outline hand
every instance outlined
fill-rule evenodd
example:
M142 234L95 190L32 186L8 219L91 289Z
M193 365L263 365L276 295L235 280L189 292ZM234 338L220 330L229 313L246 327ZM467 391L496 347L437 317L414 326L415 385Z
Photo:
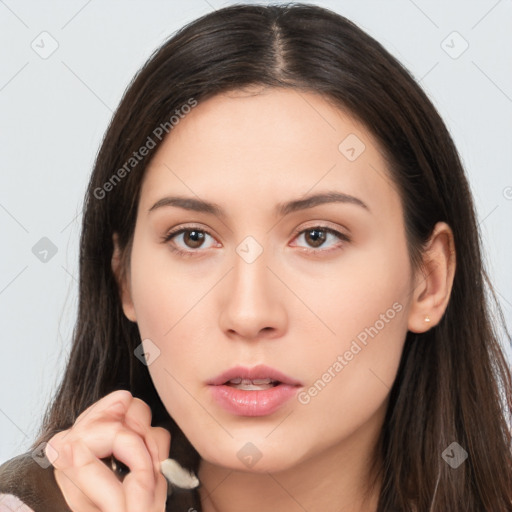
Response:
M56 481L66 501L73 512L164 512L167 495L167 483L160 471L160 462L169 457L170 435L168 431L159 427L151 427L151 409L141 400L133 397L129 391L119 390L111 393L93 404L80 415L70 429L57 433L47 442L57 451L58 456L53 462ZM116 475L101 459L108 458L112 455L131 470L122 481Z

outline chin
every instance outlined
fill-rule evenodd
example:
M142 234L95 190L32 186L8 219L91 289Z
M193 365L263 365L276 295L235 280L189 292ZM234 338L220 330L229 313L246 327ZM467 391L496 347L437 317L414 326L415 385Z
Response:
M230 439L223 443L218 440L211 440L209 446L205 446L204 441L199 446L193 443L201 458L211 464L232 470L253 473L273 473L287 470L300 463L301 458L296 446L277 446L262 438L253 437L253 441Z

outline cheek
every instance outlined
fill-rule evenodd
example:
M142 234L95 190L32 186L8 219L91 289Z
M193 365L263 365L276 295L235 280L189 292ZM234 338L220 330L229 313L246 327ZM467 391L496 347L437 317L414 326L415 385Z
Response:
M212 285L211 279L206 276L199 277L193 273L185 271L173 261L172 253L165 247L155 247L154 243L143 240L134 246L134 250L132 254L131 275L132 298L134 305L138 326L142 336L163 340L174 333L177 327L189 321L189 315L200 302L202 298Z
M334 333L324 337L317 337L318 342L305 348L303 356L307 359L308 386L298 398L302 405L317 417L337 419L339 425L347 425L347 418L350 414L350 424L361 422L380 407L389 392L396 376L407 331L407 314L410 297L409 261L404 240L398 238L386 244L381 242L379 246L357 254L343 267L351 271L340 270L338 279L326 280L317 293L317 308L324 304L322 317Z
M300 329L306 328L311 334L316 329L318 342L313 347L304 345L312 362L320 358L325 366L325 354L330 358L351 349L355 339L364 349L357 359L372 357L382 357L385 362L385 351L395 354L401 347L407 328L407 315L411 294L410 266L405 239L400 236L400 229L376 239L362 248L351 248L344 253L336 264L315 274L293 271L287 275L287 280L294 283L295 291L303 297L310 310L317 315L304 315L304 308L290 308L290 325L295 328L299 340L301 338ZM377 343L369 344L372 339ZM318 350L320 344L323 350Z

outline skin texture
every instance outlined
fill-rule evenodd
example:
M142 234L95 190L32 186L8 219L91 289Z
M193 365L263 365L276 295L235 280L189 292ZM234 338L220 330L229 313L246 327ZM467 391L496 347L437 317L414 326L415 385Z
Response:
M165 406L202 457L199 475L204 511L266 510L283 511L375 511L378 488L372 489L365 504L362 497L369 480L369 465L382 423L407 331L422 332L438 324L447 305L455 268L453 241L449 226L438 223L426 251L424 270L413 272L408 258L401 202L376 143L365 127L315 94L289 90L255 89L216 96L200 104L175 126L150 163L142 187L129 268L120 271L122 258L114 235L115 250L112 265L119 279L125 315L137 324L146 349L154 358L148 368ZM264 363L302 382L302 402L294 397L275 413L257 418L232 415L216 405L206 381L238 364L250 367ZM336 191L358 197L369 209L350 203L323 204L282 216L274 213L275 204L326 191ZM211 201L226 209L226 217L169 206L148 210L167 195L181 195ZM364 151L352 162L338 147L352 133L364 143ZM327 233L323 244L303 231L319 226L328 226L349 237L349 242ZM263 252L250 264L236 251L247 236L252 237L249 252L259 245ZM162 240L171 229L183 227L204 231L204 241L181 233L166 243ZM239 457L251 442L262 457L250 468ZM349 360L344 355L370 326L377 330ZM307 391L320 379L326 384L317 393ZM333 369L339 355L345 358L341 371ZM175 254L171 246L187 251L191 256Z
M45 449L48 460L53 464L56 481L67 503L73 512L118 511L134 512L142 510L161 512L167 496L167 483L160 471L160 461L167 457L170 444L170 435L165 429L158 427L151 427L151 411L147 404L131 395L128 391L121 390L112 392L89 407L79 416L71 428L58 433L50 439ZM100 459L107 458L112 454L132 470L121 483L114 474Z

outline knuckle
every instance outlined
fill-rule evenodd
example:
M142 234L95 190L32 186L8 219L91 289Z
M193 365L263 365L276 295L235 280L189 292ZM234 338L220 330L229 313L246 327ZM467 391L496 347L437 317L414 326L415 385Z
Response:
M129 428L123 426L119 426L119 428L116 428L113 438L113 444L117 445L120 443L124 445L129 445L133 446L142 445L143 439L140 434L133 430Z
M128 404L134 398L132 394L129 390L119 389L121 390L117 390L113 391L104 397L104 398L108 398L110 400L115 401L119 400Z
M71 429L67 429L59 432L55 434L49 439L48 443L55 447L59 446L64 442L64 438L70 433Z
M134 396L133 401L136 405L137 404L138 407L148 414L151 415L152 413L151 409L147 403L141 399Z
M171 435L169 431L166 429L162 427L152 427L151 431L159 442L170 444L171 439Z
M140 492L147 494L154 494L156 484L154 472L153 473L152 467L148 469L141 469L136 472L133 472L128 475L125 480L126 481L130 480L129 484L133 487L137 487Z

